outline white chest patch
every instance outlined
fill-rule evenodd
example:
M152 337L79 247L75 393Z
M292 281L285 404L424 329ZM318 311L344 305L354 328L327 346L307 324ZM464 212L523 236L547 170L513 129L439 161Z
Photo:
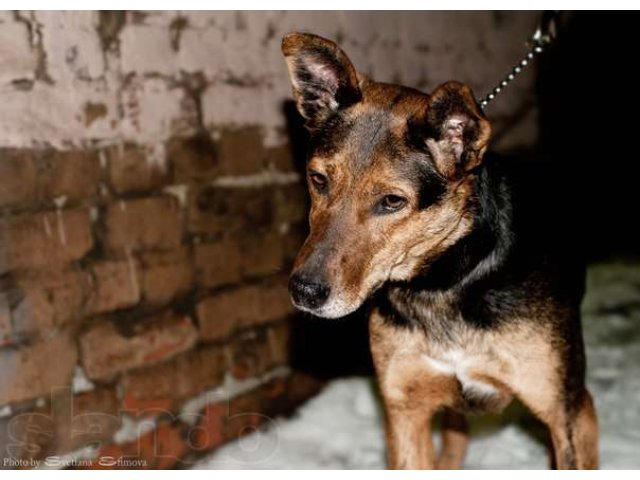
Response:
M475 379L471 374L474 364L477 365L478 359L465 354L462 350L450 350L437 357L433 357L426 354L422 354L422 359L432 369L444 375L455 376L462 386L463 391L470 391L482 395L491 396L499 394L496 388L488 383Z

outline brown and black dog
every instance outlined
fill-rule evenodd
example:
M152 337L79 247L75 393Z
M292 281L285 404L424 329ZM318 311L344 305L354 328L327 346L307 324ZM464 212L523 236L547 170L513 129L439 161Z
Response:
M370 301L370 343L386 413L389 468L456 468L462 465L468 439L464 411L501 410L516 396L550 429L556 467L589 469L598 467L597 420L592 400L584 385L585 363L579 308L584 289L584 272L575 270L518 230L528 219L518 220L514 189L505 166L485 153L492 129L467 85L449 81L429 95L410 88L375 82L358 72L337 44L312 34L291 33L284 37L282 44L297 106L311 135L307 174L311 198L310 233L296 259L289 286L292 301L299 309L326 318L343 317ZM430 431L433 414L444 408L443 449L435 458Z

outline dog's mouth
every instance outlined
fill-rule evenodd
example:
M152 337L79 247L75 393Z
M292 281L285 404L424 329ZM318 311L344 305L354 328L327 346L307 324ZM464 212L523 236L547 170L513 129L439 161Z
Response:
M378 282L367 290L366 294L362 294L358 295L353 298L348 298L344 290L336 288L327 289L326 298L322 293L319 295L309 295L309 291L305 292L301 291L300 286L295 284L297 283L293 275L289 285L290 298L293 304L297 309L321 318L334 319L344 317L358 310L365 302L371 296L384 285L384 281Z
M311 308L294 303L297 309L321 318L332 319L344 317L356 311L361 305L361 304L348 305L340 301L330 302L318 308Z
M321 318L334 319L344 317L354 312L364 304L364 299L353 302L347 302L343 299L340 298L330 299L320 307L312 307L296 302L292 297L291 299L293 304L297 309Z

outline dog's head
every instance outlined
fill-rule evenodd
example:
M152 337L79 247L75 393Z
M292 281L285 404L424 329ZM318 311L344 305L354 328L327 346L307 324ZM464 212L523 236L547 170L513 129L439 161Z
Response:
M473 171L480 163L490 137L490 127L468 86L453 82L446 83L429 95L410 88L374 82L357 72L345 53L333 42L314 35L293 33L283 39L282 49L286 60L297 106L312 136L306 175L312 202L310 214L310 233L296 259L289 286L293 302L300 309L328 318L344 316L354 311L378 288L388 281L405 281L427 268L430 262L469 232L472 221L469 211L473 196Z

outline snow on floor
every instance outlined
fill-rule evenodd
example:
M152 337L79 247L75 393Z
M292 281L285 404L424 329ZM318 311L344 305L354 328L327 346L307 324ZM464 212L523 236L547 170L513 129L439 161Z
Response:
M372 378L347 378L333 381L317 396L306 403L289 419L277 419L267 428L224 446L194 466L199 469L384 469L384 441L381 409ZM594 266L589 271L587 296L583 305L583 319L588 359L588 385L595 399L600 425L601 467L607 469L640 469L640 264L607 263ZM548 455L544 441L546 431L517 403L500 416L481 416L472 418L472 437L465 466L474 469L495 469L546 468ZM437 448L440 439L436 432L434 439Z

